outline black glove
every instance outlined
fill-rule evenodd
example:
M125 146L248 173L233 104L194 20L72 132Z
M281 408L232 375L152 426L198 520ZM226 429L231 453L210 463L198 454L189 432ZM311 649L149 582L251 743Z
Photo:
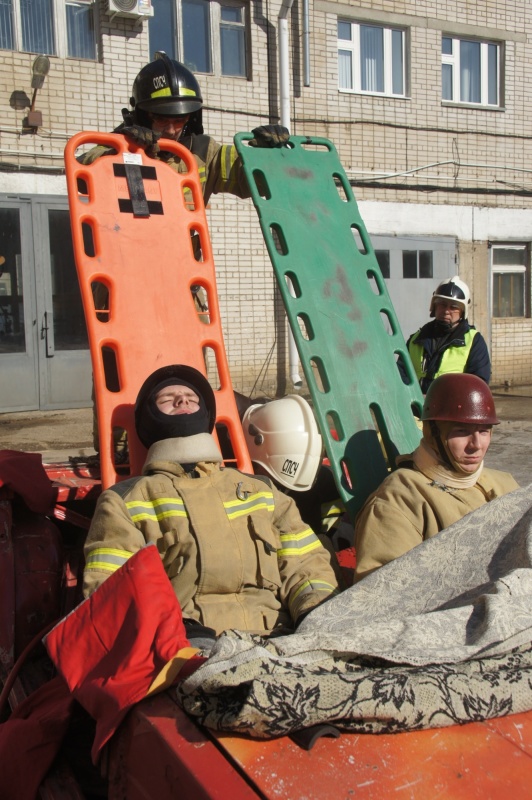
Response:
M204 651L209 651L217 638L216 631L209 627L207 627L196 621L186 618L183 621L187 637L192 647L196 647Z
M123 124L117 127L114 132L121 133L131 139L135 144L139 145L145 149L147 156L154 157L160 152L158 141L161 137L160 133L155 132L149 128L144 127L137 124L125 125Z
M256 128L252 131L254 138L249 141L249 145L259 147L280 147L288 142L290 134L287 128L279 125L268 125Z

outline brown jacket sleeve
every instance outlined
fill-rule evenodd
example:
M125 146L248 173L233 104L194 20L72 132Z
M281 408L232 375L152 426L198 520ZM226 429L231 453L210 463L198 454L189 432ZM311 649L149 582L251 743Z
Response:
M331 556L323 546L315 533L302 521L295 503L291 498L272 487L275 504L273 523L279 533L281 545L277 555L282 582L281 591L282 601L288 606L292 619L295 623L299 617L327 599L338 591L338 583L331 562Z

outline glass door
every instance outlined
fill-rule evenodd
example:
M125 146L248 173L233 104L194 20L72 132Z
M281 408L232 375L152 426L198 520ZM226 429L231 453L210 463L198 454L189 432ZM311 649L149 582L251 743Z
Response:
M37 321L32 240L26 233L31 230L31 203L27 201L0 201L0 411L19 411L37 409L39 405L37 342Z
M40 329L39 368L40 409L72 408L90 405L92 377L87 334L74 258L68 209L66 199L54 202L47 198L34 201L34 215L41 235L34 239L35 261L44 267L37 274L37 294Z
M91 405L91 368L86 329L73 254L67 199L41 196L11 198L3 197L0 204L0 412L81 407Z

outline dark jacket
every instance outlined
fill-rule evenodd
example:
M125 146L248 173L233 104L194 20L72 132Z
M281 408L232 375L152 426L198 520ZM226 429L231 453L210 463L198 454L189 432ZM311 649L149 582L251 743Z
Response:
M443 354L451 348L465 348L467 335L470 331L474 332L474 336L465 365L463 372L476 375L489 384L491 369L490 359L486 343L482 335L466 320L461 320L457 327L450 333L442 336L438 329L436 321L432 320L411 336L406 343L412 358L412 349L411 344L421 345L423 349L423 364L413 364L416 372L419 376L421 390L425 395L434 378L446 371L440 370ZM403 365L398 361L399 370L404 383L408 382Z

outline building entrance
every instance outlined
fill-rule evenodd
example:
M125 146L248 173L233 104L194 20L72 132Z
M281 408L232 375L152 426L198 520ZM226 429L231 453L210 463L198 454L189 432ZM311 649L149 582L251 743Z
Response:
M32 410L46 410L89 406L91 402L91 368L86 329L73 254L67 197L0 195L0 412Z

